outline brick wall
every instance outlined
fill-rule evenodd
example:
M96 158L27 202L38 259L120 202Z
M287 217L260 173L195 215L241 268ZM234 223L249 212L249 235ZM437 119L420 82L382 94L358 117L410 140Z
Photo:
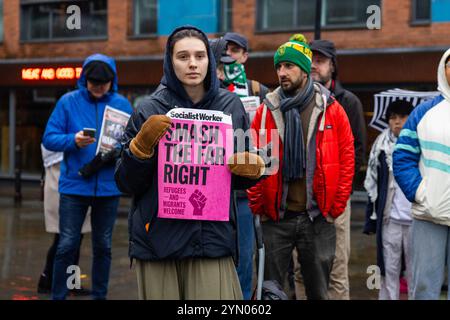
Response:
M322 31L321 38L334 41L338 49L369 48L400 47L450 46L450 23L437 23L424 26L410 26L410 20L411 0L382 0L382 25L380 30L374 30L362 29ZM233 26L236 31L245 34L249 39L250 45L253 51L268 51L275 50L277 46L286 41L292 33L261 33L256 31L256 0L233 0L234 7ZM304 32L308 39L312 40L314 36L314 32Z
M4 41L0 48L0 58L74 57L84 57L93 52L101 51L114 56L128 56L161 54L165 45L166 37L158 37L142 39L133 39L129 37L131 26L131 0L108 0L108 40L100 41L24 43L20 44L20 23L19 0L9 0L3 2L4 8ZM353 29L348 30L322 31L322 38L333 40L339 49L364 48L450 46L450 23L437 23L425 26L410 26L410 8L411 0L383 0L382 5L382 30ZM287 40L291 33L260 33L255 30L256 20L256 0L233 0L233 16L232 20L234 31L242 33L248 37L252 51L274 51L279 45ZM304 32L309 39L313 39L313 32Z
M55 57L82 58L94 52L101 52L115 56L134 56L158 54L162 52L165 45L165 38L137 39L130 38L132 1L130 0L108 0L108 39L100 41L62 41L31 43L20 43L20 34L19 30L20 22L19 0L9 0L3 2L4 8L4 41L0 48L0 59L11 58L28 58Z

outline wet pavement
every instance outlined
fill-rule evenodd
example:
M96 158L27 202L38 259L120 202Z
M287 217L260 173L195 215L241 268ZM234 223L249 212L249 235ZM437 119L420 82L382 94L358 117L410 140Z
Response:
M40 190L36 184L24 184L23 189L23 199L20 205L14 205L14 194L12 185L1 182L0 187L0 299L49 300L51 295L37 293L37 285L40 274L44 268L47 252L53 240L53 234L45 232L43 209L43 204L40 200ZM126 217L130 198L122 198L120 203L119 214L113 233L112 260L108 299L137 299L137 284L134 269L130 271L130 261L128 257L128 234ZM91 284L90 272L91 264L91 234L86 234L83 239L80 255L81 283L83 287L90 288ZM89 297L69 297L69 299L89 299Z
M45 300L50 299L50 295L37 293L37 283L45 263L47 251L53 240L53 235L45 232L43 210L39 187L36 183L23 184L23 201L19 204L14 204L14 192L12 183L0 182L0 300ZM352 209L351 255L349 268L351 299L377 299L378 291L368 289L366 284L368 276L367 268L375 263L376 259L374 236L363 235L362 231L364 215L364 203L354 201ZM120 203L119 214L113 234L112 257L112 264L110 277L108 299L115 300L122 300L137 299L137 286L134 266L130 271L130 262L128 256L128 248L127 213L130 198L122 198ZM82 286L90 289L91 243L91 238L88 233L83 240L80 257L80 266L82 274ZM69 297L69 299L89 299L89 297Z

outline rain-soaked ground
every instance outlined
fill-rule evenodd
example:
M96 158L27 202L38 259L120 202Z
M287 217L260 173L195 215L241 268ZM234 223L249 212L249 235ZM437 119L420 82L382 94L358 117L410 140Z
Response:
M47 251L52 242L53 235L45 232L42 201L41 203L39 185L30 183L23 185L23 201L19 204L15 204L13 187L12 183L0 182L0 300L7 300L50 299L49 295L37 293L37 282L45 262ZM378 291L367 289L367 268L375 263L375 238L361 233L363 223L365 203L354 201L352 210L351 255L349 271L351 292L351 299L377 299ZM129 202L129 198L122 198L118 217L113 234L112 257L112 263L109 287L108 299L119 300L137 299L137 287L134 266L130 271L130 262L128 256L127 212ZM82 283L84 287L90 288L90 273L91 255L90 234L84 237L81 250L80 265L82 276ZM71 297L68 299L89 299L86 297Z

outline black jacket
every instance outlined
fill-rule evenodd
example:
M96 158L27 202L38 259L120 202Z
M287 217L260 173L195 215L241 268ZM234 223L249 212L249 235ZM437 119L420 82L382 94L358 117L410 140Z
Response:
M378 180L377 189L377 193L378 195L375 203L371 202L369 198L366 210L365 222L364 226L363 233L368 234L372 234L376 233L377 255L377 264L380 269L381 276L385 276L385 270L383 250L382 239L382 232L384 213L387 199L389 176L389 171L386 159L386 155L383 150L379 155L379 162L380 164L377 169ZM370 218L375 207L376 217L377 215L376 221Z
M365 163L366 151L366 139L367 133L362 104L358 97L351 92L343 88L339 81L335 81L333 90L332 91L337 100L345 110L349 120L354 138L355 156L355 174L358 173L361 167Z
M132 206L129 215L129 254L131 259L156 261L166 259L180 259L194 257L208 257L212 258L230 256L236 257L237 244L236 233L236 215L233 197L230 197L230 222L221 222L167 219L157 218L158 200L158 175L157 171L158 147L155 148L155 154L151 159L141 160L135 157L129 150L129 144L140 129L142 125L151 115L160 114L165 114L175 106L180 107L213 110L219 110L232 115L234 129L242 128L246 131L249 127L248 118L241 102L237 95L222 89L218 89L218 80L216 76L213 56L208 47L208 53L210 60L207 78L207 91L201 102L195 104L190 100L182 85L175 75L167 48L164 63L164 76L159 87L156 92L142 101L132 115L125 131L123 141L124 147L121 158L116 166L115 179L120 190L133 196ZM240 177L232 176L232 190L236 186L243 189L248 188L255 183L251 180ZM176 32L183 28L177 28L169 38ZM148 233L145 227L148 223ZM220 186L216 187L220 193Z

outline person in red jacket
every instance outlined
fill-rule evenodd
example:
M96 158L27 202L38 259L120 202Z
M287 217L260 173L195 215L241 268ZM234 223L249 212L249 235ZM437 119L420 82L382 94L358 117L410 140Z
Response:
M321 84L313 82L310 76L312 53L305 37L299 33L279 47L274 56L274 63L280 85L274 92L268 94L262 105L258 109L252 124L254 142L259 149L269 149L271 157L278 161L278 170L260 181L253 187L247 190L251 210L255 214L261 215L265 249L265 280L276 280L283 285L294 247L298 250L298 260L304 280L307 299L328 299L327 288L335 254L336 238L334 220L343 213L351 192L354 173L354 140L347 116L343 108Z

